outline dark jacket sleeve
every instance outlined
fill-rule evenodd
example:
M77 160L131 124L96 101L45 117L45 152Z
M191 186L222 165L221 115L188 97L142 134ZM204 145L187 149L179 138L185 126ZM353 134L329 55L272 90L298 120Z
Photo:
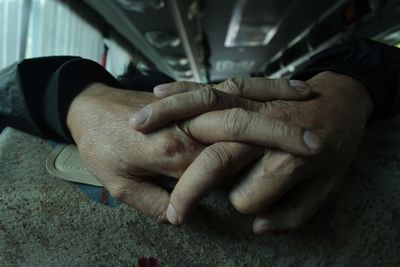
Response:
M30 133L41 137L53 139L58 141L73 142L66 125L66 117L69 105L74 97L84 88L89 84L93 82L100 82L117 87L121 87L120 83L108 73L105 69L95 62L77 57L63 57L47 57L23 60L12 65L0 71L0 116L1 124L10 126Z
M394 115L400 113L400 49L395 47L386 45L382 43L364 39L359 39L354 42L334 47L317 54L310 59L310 63L304 68L293 75L293 78L305 80L310 78L316 74L323 71L333 71L339 73L348 75L358 80L366 86L370 93L374 101L374 110L372 119L378 119Z

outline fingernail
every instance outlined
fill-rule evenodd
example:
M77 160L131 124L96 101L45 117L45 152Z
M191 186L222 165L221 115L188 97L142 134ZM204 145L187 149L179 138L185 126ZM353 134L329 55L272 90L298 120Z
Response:
M304 93L311 89L310 88L308 84L302 81L298 80L289 80L289 83L292 88L298 92L303 93Z
M172 203L169 203L166 213L167 218L170 223L175 225L179 224L179 221L178 216L175 209L171 204Z
M303 136L303 140L306 145L312 150L317 150L322 146L322 142L321 138L317 135L307 130L305 130Z
M132 115L130 119L131 124L135 127L135 128L140 126L145 123L150 115L151 111L151 110L150 106L146 106Z
M267 220L262 218L256 218L253 223L253 230L255 234L265 234L274 231L274 228L270 221Z
M154 87L153 91L156 96L162 97L166 95L169 88L170 88L170 84L166 83L168 84L161 84Z

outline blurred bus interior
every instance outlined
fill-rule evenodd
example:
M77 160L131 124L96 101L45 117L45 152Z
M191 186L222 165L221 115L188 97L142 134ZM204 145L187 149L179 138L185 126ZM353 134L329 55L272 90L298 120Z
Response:
M329 47L359 37L371 38L392 45L400 46L400 1L396 0L278 0L100 0L0 0L0 54L0 67L3 68L16 61L26 58L54 55L75 55L94 60L103 65L115 76L120 76L130 68L147 76L151 71L158 70L175 79L206 83L219 81L233 76L242 77L256 76L287 77L305 64L310 56Z

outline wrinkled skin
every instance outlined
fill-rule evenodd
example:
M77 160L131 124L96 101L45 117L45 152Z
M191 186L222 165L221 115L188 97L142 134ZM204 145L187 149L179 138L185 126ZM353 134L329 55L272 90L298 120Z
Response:
M218 90L200 84L181 82L161 86L163 90L155 89L155 94L164 98L150 105L152 112L145 124L137 128L145 133L157 127L163 122L177 120L175 109L195 117L190 122L195 122L211 114L213 110L238 107L281 119L312 130L323 138L324 145L318 154L311 157L300 157L282 151L266 148L261 158L252 166L240 174L239 181L233 188L230 194L230 201L237 210L243 213L257 215L252 228L257 233L295 229L307 223L335 190L343 178L360 141L367 121L372 112L373 103L365 87L355 79L332 72L322 72L306 82L311 86L313 96L310 100L299 101L277 100L272 102L266 93L268 84L261 78L245 79L230 79L213 87ZM186 186L191 183L198 184L198 179L213 180L216 176L211 179L205 175L213 175L213 170L218 170L217 174L228 172L233 155L237 158L242 158L239 145L236 150L226 149L220 144L218 154L222 155L214 166L209 166L196 159L182 175L187 181ZM193 191L185 192L183 187L177 186L171 195L171 204L180 217L179 224L194 205L193 201L187 201L187 195L196 193L197 187L190 187ZM219 91L254 100L252 104L228 100L227 96ZM278 88L281 84L274 82L269 85ZM245 117L237 118L239 125ZM190 101L191 105L178 104ZM217 97L209 97L210 91ZM212 170L203 170L208 167Z
M365 88L352 78L328 72L316 76L307 81L317 95L314 99L304 102L282 101L273 101L268 104L264 112L313 130L325 140L325 149L318 157L306 159L280 152L271 152L265 155L258 164L251 169L239 185L231 192L230 197L232 204L240 211L246 213L255 213L261 215L254 222L253 226L254 232L277 231L294 229L307 223L337 188L346 172L362 137L366 123L372 111L372 102ZM278 179L288 184L280 188L274 188ZM273 179L270 183L265 180Z
M172 124L146 135L134 130L128 122L131 115L145 105L157 100L151 93L122 90L101 84L92 84L74 99L70 106L67 118L67 124L80 152L81 156L89 170L110 192L114 196L160 222L166 222L166 211L169 201L169 193L161 187L154 183L154 178L161 175L179 178L192 161L202 152L205 146L193 136L199 136L203 142L209 143L219 142L221 136L228 138L232 131L228 122L228 128L202 132L196 129L196 123L186 124L181 122L179 126ZM288 139L291 143L290 147L302 155L310 152L303 143L302 138L303 129L272 117L263 117L256 126L253 122L250 126L269 130L262 133L268 135L272 141L268 141L272 146L283 147L288 143L280 131L285 131L293 133ZM248 145L242 152L246 159L233 167L240 170L257 156L254 152L255 146ZM222 111L215 117L214 123L220 123L222 118L231 118L230 111ZM264 142L264 136L254 136L254 141ZM248 114L252 122L259 114ZM235 143L227 146L235 150Z
M201 144L190 138L175 125L170 126L164 130L145 135L133 130L128 123L129 116L144 105L155 100L151 94L139 92L114 89L111 90L102 84L94 84L75 99L71 105L67 120L69 128L84 161L90 172L96 176L110 192L115 197L131 205L160 222L165 222L165 211L169 201L169 196L168 192L150 182L147 178L158 175L163 175L178 178L185 169L203 148Z

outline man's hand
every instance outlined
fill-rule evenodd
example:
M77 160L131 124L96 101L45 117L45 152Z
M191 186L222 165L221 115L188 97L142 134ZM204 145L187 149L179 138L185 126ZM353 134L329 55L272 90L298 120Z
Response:
M179 128L175 123L158 131L145 135L133 129L128 122L131 114L157 99L152 94L142 92L122 90L106 86L102 84L92 84L76 97L70 106L67 119L67 124L85 163L91 173L97 177L110 192L114 196L161 222L166 221L166 210L170 199L167 191L153 183L155 176L161 175L179 178L192 161L203 151L204 146L192 136L200 136L205 143L212 143L221 141L221 136L225 136L226 129L217 129L212 132L199 133L192 125L182 123ZM245 124L253 129L261 128L263 132L255 131L250 137L263 145L265 136L270 136L272 146L283 147L290 141L294 153L307 154L309 149L303 145L302 136L303 129L272 117L264 117L257 120L257 124L253 123ZM233 159L235 163L231 170L237 171L262 154L262 149L253 145L245 145L240 148L246 159ZM280 131L289 131L293 133L286 140ZM258 114L248 114L251 120L256 120ZM233 139L231 131L227 131L227 138ZM236 144L231 144L227 146L235 151ZM234 125L239 129L245 125L239 124ZM215 124L222 121L218 118Z
M150 105L151 115L139 129L145 131L163 123L177 119L177 110L181 111L179 116L204 114L191 120L191 124L199 128L207 127L207 120L214 112L207 112L215 109L239 107L282 119L313 130L324 139L324 148L318 155L311 157L299 157L281 151L266 149L262 158L246 172L241 174L243 177L230 193L230 201L240 212L258 215L252 229L257 233L293 229L307 222L333 192L344 176L362 135L367 120L372 111L372 102L364 86L352 78L330 72L324 72L307 81L315 95L312 99L304 101L270 101L269 92L274 91L287 91L287 83L268 80L264 78L240 79L231 79L214 87L220 91L214 91L219 101L209 102L204 101L204 95L210 94L204 86L188 83L173 83L155 88L155 94L164 97L172 94L181 93L161 100ZM220 174L227 170L229 158L219 167L203 164L199 156L186 170L181 179L194 181L215 179L217 177L209 169L218 169ZM171 204L184 212L191 209L192 202L185 203L188 194L196 194L197 188L191 187L192 191L186 190L178 184L171 196ZM256 100L251 104L238 100L232 101L222 92ZM319 146L314 136L310 136L309 141ZM245 140L250 143L257 143L250 140ZM213 177L204 177L209 174Z
M151 178L157 175L163 175L178 178L194 158L202 150L203 146L183 133L178 127L174 125L150 135L144 135L135 131L130 127L128 122L130 114L156 99L150 94L141 92L122 90L108 87L102 84L93 84L75 98L70 107L67 119L67 124L80 152L82 158L91 173L97 177L112 195L161 222L165 222L165 211L169 201L169 195L167 191L153 184Z

